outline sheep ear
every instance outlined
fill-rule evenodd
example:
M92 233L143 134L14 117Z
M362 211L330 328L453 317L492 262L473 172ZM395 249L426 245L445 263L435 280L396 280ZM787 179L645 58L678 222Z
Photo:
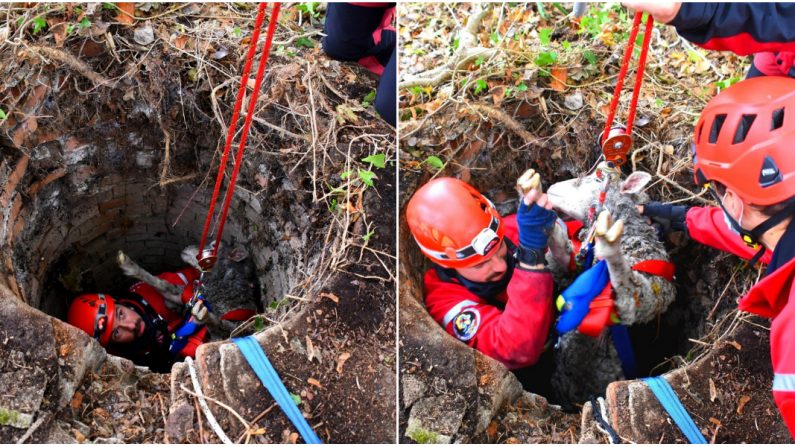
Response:
M648 173L640 171L636 171L629 175L626 180L621 183L620 190L621 194L636 194L640 192L651 180L651 175Z
M240 262L246 259L248 256L246 249L241 246L236 246L230 251L229 258L235 262Z

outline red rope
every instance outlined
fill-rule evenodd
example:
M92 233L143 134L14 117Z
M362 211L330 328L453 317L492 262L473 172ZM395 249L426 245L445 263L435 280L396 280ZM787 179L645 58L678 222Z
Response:
M629 66L629 62L631 58L642 18L643 13L639 11L635 13L633 24L616 84L610 106L602 138L601 144L604 144L608 137L615 117L621 93ZM627 132L629 135L634 119L636 106L639 94L646 58L653 22L652 16L648 15L646 25L639 63L639 67L636 74L636 80L633 92L633 97L629 112L629 122L627 128Z
M247 86L252 64L255 56L267 4L260 3L241 79L240 86L229 127L222 158L220 163L213 194L203 229L199 249L198 258L201 259L223 179L228 158L235 132ZM253 113L253 108L256 102L268 57L278 14L280 3L276 2L272 11L267 38L258 69L255 85L252 97L249 101L249 110L244 122L244 126L238 151L234 171L228 187L227 194L223 209L215 247L213 251L213 256L217 255L218 246L221 239L224 223L235 184Z
M271 13L269 26L259 65L252 96L249 102L247 114L245 120L237 155L233 171L229 184L225 201L223 208L215 246L213 252L213 256L216 255L220 244L226 219L233 194L247 139L251 122L254 115L257 100L264 74L264 70L267 64L280 8L280 2L275 2Z
M639 95L642 83L650 39L652 33L653 23L653 19L651 15L647 15L646 27L644 33L644 37L639 58L632 98L627 119L627 134L631 135L634 122L637 104L639 99Z

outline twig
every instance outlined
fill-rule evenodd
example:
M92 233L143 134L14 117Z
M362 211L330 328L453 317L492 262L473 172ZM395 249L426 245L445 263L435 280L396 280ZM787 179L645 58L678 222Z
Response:
M16 444L24 444L33 434L45 421L49 419L51 413L44 413L35 421L21 437L17 440Z
M719 305L723 297L732 283L736 275L739 270L735 268L729 280L721 293L717 299L715 304L706 318L709 322L711 320Z
M39 46L28 46L26 50L22 50L21 53L28 52L36 55L42 58L49 58L61 63L69 67L94 83L95 87L105 85L112 87L116 83L93 71L87 64L73 56L59 49Z
M500 122L513 132L523 139L526 144L538 145L539 138L533 135L522 127L518 122L502 111L492 107L482 104L472 104L467 107L484 114L489 118Z
M157 396L160 404L160 408L161 416L163 420L163 426L166 427L167 425L167 419L165 413L165 408L163 400L161 395L158 391ZM164 430L164 444L170 444L170 443L167 430Z
M191 395L198 397L200 405L211 427L221 441L225 444L232 444L232 441L229 439L220 426L212 413L205 399L209 399L233 413L239 418L241 417L227 406L211 398L204 396L199 383L194 366L193 359L190 357L186 357L185 360L189 368L191 379L195 392L190 391L182 384L180 385L183 391L184 391ZM246 426L248 425L244 422Z

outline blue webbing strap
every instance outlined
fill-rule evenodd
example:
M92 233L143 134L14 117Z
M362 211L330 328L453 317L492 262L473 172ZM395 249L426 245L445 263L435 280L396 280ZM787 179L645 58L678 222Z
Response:
M321 440L311 428L300 411L259 344L252 336L231 339L238 347L262 383L296 428L307 444L322 444Z
M631 341L627 327L621 324L616 324L610 327L610 331L614 346L620 359L623 372L626 379L633 379L637 377L637 367Z
M649 377L643 379L652 391L663 407L665 409L691 444L707 444L705 439L686 410L682 405L679 399L670 385L661 375L657 377Z

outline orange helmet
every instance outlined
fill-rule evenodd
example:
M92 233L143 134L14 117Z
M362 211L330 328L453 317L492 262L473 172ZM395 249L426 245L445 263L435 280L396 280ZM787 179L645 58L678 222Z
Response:
M795 153L792 146L795 141L795 79L787 77L769 77L765 76L742 81L722 91L710 101L704 109L696 126L694 138L696 183L702 184L715 180L734 190L744 199L753 204L763 206L780 203L795 196Z
M492 203L473 187L465 182L454 178L438 178L427 183L417 190L407 205L406 218L411 231L422 252L434 262L442 266L452 268L465 268L486 260L496 252L505 235L501 217Z
M102 346L107 346L110 341L115 314L115 303L113 298L107 295L101 294L85 294L77 297L72 303L68 311L67 322L72 325L81 329L99 341Z

